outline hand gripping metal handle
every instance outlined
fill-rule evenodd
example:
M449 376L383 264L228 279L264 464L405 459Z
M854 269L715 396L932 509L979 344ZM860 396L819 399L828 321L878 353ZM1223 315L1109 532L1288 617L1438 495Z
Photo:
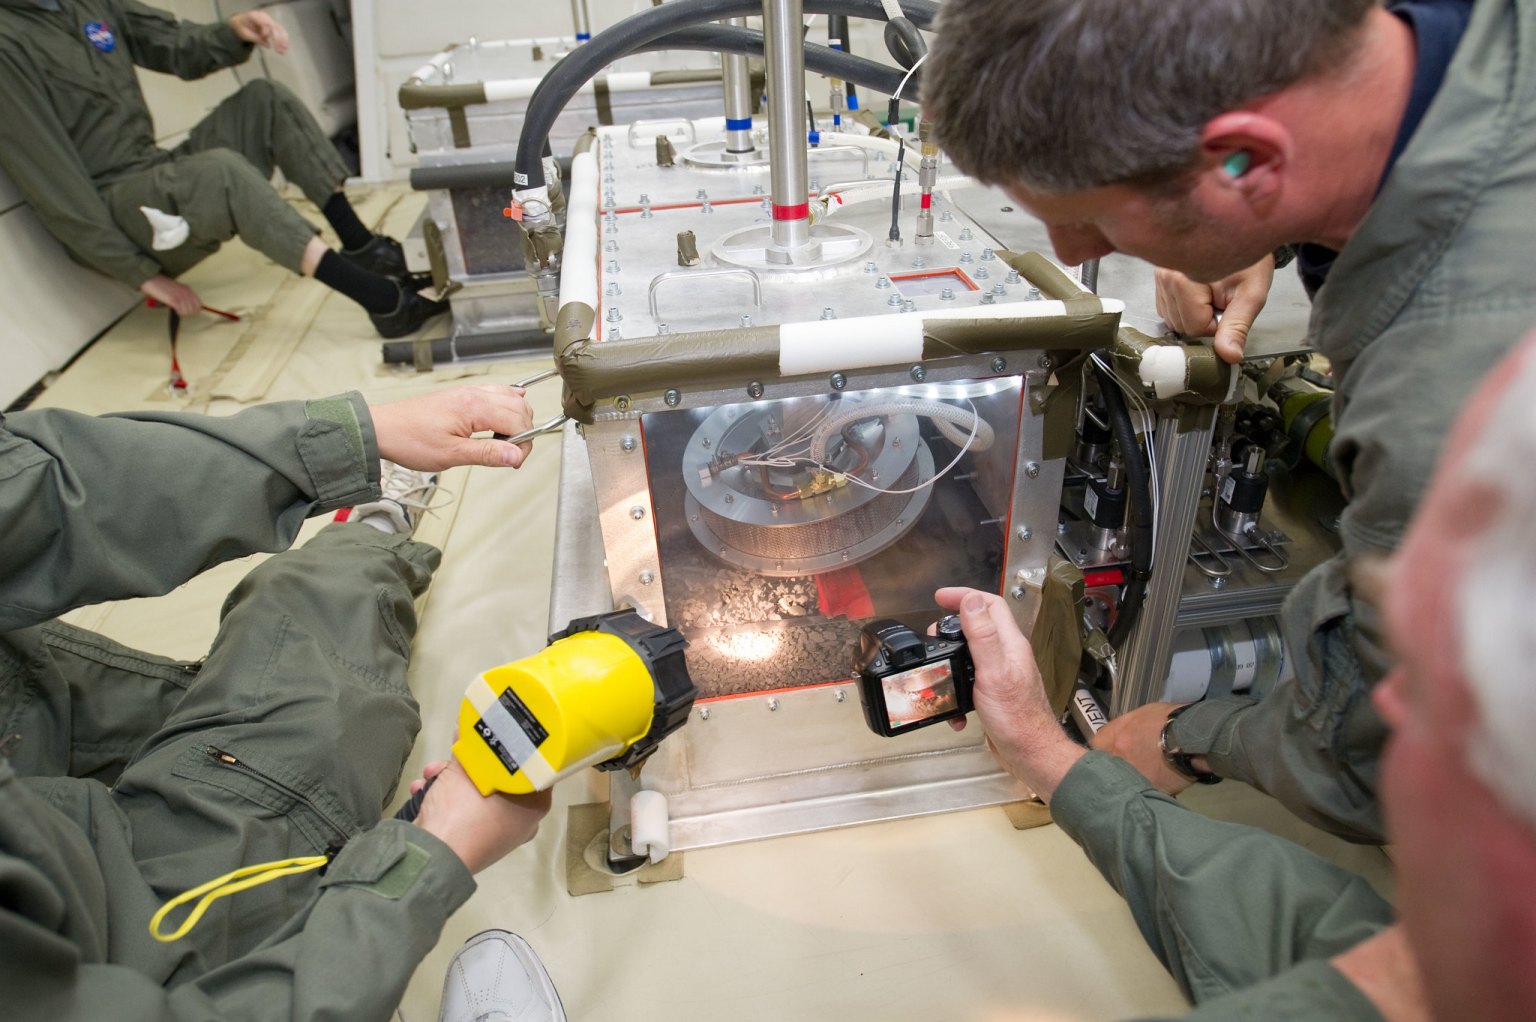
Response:
M494 439L519 444L549 433L558 432L568 420L568 417L562 414L541 425L536 426L515 435L493 433ZM559 372L558 368L550 368L514 385L524 389L557 376Z

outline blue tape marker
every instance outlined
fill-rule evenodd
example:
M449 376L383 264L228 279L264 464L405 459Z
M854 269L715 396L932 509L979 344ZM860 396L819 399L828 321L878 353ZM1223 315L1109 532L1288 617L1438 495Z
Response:
M847 98L847 106L850 111L856 111L860 109L857 96L850 94Z
M590 33L582 33L578 32L575 37L577 42L589 41L591 37Z
M746 118L725 118L725 124L726 130L751 130L753 123L751 116Z

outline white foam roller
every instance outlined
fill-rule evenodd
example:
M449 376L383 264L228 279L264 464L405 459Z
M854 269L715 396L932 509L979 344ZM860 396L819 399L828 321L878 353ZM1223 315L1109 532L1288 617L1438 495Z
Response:
M647 854L652 863L661 862L670 852L668 807L666 797L660 792L642 788L633 794L630 805L631 823L631 844L636 854Z

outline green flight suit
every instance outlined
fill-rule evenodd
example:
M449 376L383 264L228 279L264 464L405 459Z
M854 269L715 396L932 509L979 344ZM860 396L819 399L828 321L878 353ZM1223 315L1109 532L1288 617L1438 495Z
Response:
M26 0L0 0L0 162L42 222L76 261L135 287L151 276L180 274L234 235L293 272L316 229L277 195L269 182L275 167L321 207L348 176L345 165L304 106L285 87L262 79L248 83L209 114L173 152L159 149L134 66L193 79L245 61L252 50L226 24L194 25L130 0L60 0L60 11L41 10ZM141 206L184 218L190 230L185 242L156 252L151 224Z
M377 497L377 449L366 407L354 396L267 405L222 419L165 412L92 417L56 410L17 413L0 422L0 749L0 995L6 1017L37 1019L387 1018L448 917L474 890L472 876L448 847L415 825L380 818L419 727L418 709L406 686L406 664L415 624L413 595L425 587L439 556L433 548L359 524L331 524L303 547L267 559L237 586L224 605L218 636L203 663L190 665L143 653L48 619L70 608L110 599L160 594L219 561L290 545L305 517ZM335 855L324 872L289 877L219 900L185 939L165 945L152 940L146 923L167 898L238 867L324 851Z
M1171 725L1175 741L1185 751L1205 754L1216 773L1246 781L1278 798L1305 820L1349 839L1380 842L1383 836L1376 796L1379 754L1387 731L1369 701L1370 690L1390 663L1373 610L1352 595L1346 575L1351 557L1394 550L1435 466L1445 437L1474 388L1536 322L1536 230L1536 0L1483 0L1474 6L1468 27L1437 95L1359 227L1346 243L1315 300L1308 334L1313 345L1330 358L1336 385L1332 459L1349 503L1339 527L1344 552L1306 575L1282 608L1281 625L1296 677L1260 701L1230 696L1197 703Z
M1141 934L1197 1008L1185 1021L1334 1022L1381 1019L1372 1002L1326 960L1392 924L1392 908L1360 877L1294 844L1252 827L1207 818L1159 791L1126 762L1102 752L1088 752L1064 777L1051 802L1052 819L1083 848L1092 862L1126 900Z

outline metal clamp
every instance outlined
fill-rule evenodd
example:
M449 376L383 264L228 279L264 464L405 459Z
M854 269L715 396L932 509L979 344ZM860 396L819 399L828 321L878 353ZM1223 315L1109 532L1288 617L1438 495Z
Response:
M682 279L695 280L703 278L731 276L744 276L752 283L755 307L760 310L763 306L761 281L753 270L739 267L720 267L703 269L686 269L663 272L652 279L648 291L649 311L653 320L658 319L657 291L660 285L669 281Z
M663 118L634 121L630 126L627 135L627 141L630 148L641 148L640 137L645 135L645 144L654 145L655 138L658 133L655 129L659 126L680 127L686 130L686 141L697 142L696 129L690 120L678 118ZM669 130L663 133L668 136L675 133Z

